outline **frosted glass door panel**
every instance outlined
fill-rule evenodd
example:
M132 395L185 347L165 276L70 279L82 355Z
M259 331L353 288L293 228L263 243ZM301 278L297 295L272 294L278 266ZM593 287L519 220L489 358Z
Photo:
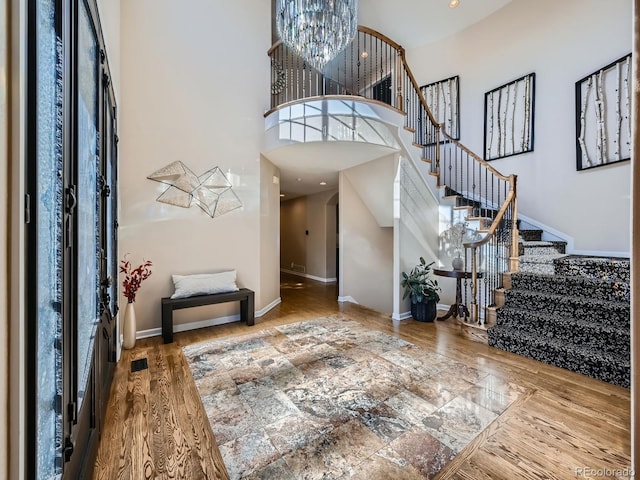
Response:
M62 417L60 407L62 392L62 358L61 354L62 316L62 200L63 185L62 168L62 126L61 122L62 102L60 86L62 79L62 59L58 56L60 41L56 34L54 20L54 0L42 0L37 3L38 30L37 35L37 157L36 163L37 179L37 337L36 411L37 419L36 462L37 478L45 480L58 478L61 473Z
M78 118L77 143L77 236L78 240L77 275L78 302L77 323L77 362L78 410L80 410L90 371L96 330L99 319L99 277L98 216L99 201L98 192L98 148L99 142L97 125L98 119L98 72L97 43L84 2L79 2L78 47L78 71L77 114Z

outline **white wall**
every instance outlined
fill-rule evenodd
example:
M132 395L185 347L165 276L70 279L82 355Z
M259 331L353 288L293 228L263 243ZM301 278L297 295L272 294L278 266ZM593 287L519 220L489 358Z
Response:
M393 192L394 184L393 180L396 174L399 154L393 153L346 170L349 180L360 196L362 200L376 220L378 225L388 227L393 227Z
M271 306L280 302L280 280L274 282L274 272L279 272L279 262L277 253L280 248L280 232L279 228L280 222L280 187L279 182L280 174L278 169L268 160L261 155L261 197L260 206L261 210L260 219L260 280L260 304L263 308Z
M305 274L326 281L335 279L335 201L336 189L329 191L297 198L282 202L280 206L281 215L280 222L281 242L280 265L281 269Z
M395 250L396 279L395 284L394 315L395 319L405 318L409 316L410 306L410 298L402 299L404 290L400 288L401 272L408 272L419 263L419 258L423 256L428 263L438 260L439 207L439 203L427 186L411 160L402 157L400 162L396 189L397 207L394 214L396 227ZM448 296L448 289L441 294L442 299Z
M141 286L136 303L138 330L158 329L161 325L160 299L173 293L171 275L237 269L238 285L256 290L256 309L260 310L277 299L276 291L262 292L270 277L273 284L279 284L278 269L263 268L261 238L266 235L276 257L276 231L270 232L271 221L261 222L261 145L264 127L263 113L269 100L269 63L266 51L270 44L270 4L260 0L237 2L194 0L187 5L167 0L137 0L121 4L120 192L122 212L120 220L120 252L136 263L144 258L153 260L153 275ZM185 209L156 202L164 187L146 178L152 172L180 159L198 175L217 165L224 171L243 204L243 208L213 219L196 207ZM176 312L175 324L238 313L238 305L227 304Z
M576 172L574 94L576 81L630 52L632 48L632 3L627 0L513 0L510 4L486 19L468 29L441 41L407 52L408 62L420 85L455 75L460 75L461 141L480 155L483 150L483 121L484 93L530 72L536 72L535 125L535 152L490 162L504 174L516 173L518 177L519 212L573 238L575 253L613 253L628 254L630 247L630 161L580 172Z
M378 223L349 180L348 169L339 174L339 226L340 234L339 296L343 299L349 298L362 305L390 315L393 310L393 302L394 280L393 263L394 231L393 227L380 227ZM388 180L393 183L393 177Z

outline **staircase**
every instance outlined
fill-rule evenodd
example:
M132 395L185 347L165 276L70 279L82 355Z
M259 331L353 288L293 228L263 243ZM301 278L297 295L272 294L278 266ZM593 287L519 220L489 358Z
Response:
M489 345L627 388L630 386L630 262L626 259L564 255L564 242L541 242L541 231L525 230L521 232L520 253L520 272L504 274L504 287L495 298L498 307L496 325L488 330Z
M629 261L566 255L564 242L542 241L541 231L519 231L516 225L518 214L516 175L503 175L483 159L447 133L444 120L435 118L407 62L404 49L379 32L360 26L357 38L322 71L316 70L280 41L269 50L272 68L271 110L265 114L267 125L282 141L281 130L291 131L291 143L350 141L396 148L395 137L379 126L399 124L373 111L387 110L390 115L403 115L405 131L414 136L412 144L420 150L417 170L436 184L433 188L445 189L440 207L450 206L452 223L463 221L473 233L464 243L465 270L471 272L471 278L464 282L463 302L471 310L467 323L487 332L489 345L588 375L627 388L630 380L630 314ZM391 94L379 99L375 85L391 85ZM365 57L361 56L360 45L376 45L369 50L381 53ZM329 99L339 106L334 113L329 111ZM382 101L390 107L379 109Z

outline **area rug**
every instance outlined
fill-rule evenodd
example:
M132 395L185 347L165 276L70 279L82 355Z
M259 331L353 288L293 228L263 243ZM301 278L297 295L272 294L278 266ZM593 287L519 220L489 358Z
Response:
M442 355L378 331L368 329L351 319L338 315L253 332L247 335L192 345L183 348L221 453L231 479L346 479L350 478L385 479L411 479L432 478L502 412L524 392L522 388Z

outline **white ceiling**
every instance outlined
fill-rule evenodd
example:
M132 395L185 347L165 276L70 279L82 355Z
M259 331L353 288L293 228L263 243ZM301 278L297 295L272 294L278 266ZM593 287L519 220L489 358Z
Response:
M273 150L266 155L280 170L280 191L286 195L281 199L285 201L300 196L322 192L338 188L338 171L350 168L375 159L397 152L397 150L390 147L360 142L315 142L306 144L302 143L290 145ZM326 181L326 185L319 184Z
M358 23L378 31L398 43L406 49L419 47L451 35L464 29L481 20L511 2L511 0L460 0L458 7L451 9L448 0L359 0Z
M359 0L359 24L378 31L401 45L406 49L419 47L454 34L481 20L511 2L511 0L460 0L458 7L453 9L449 7L449 0ZM284 200L338 188L338 171L366 162L392 152L391 148L361 143L351 144L340 142L291 145L272 151L267 155L280 169L280 189L285 195ZM319 185L321 181L327 182L326 186Z

